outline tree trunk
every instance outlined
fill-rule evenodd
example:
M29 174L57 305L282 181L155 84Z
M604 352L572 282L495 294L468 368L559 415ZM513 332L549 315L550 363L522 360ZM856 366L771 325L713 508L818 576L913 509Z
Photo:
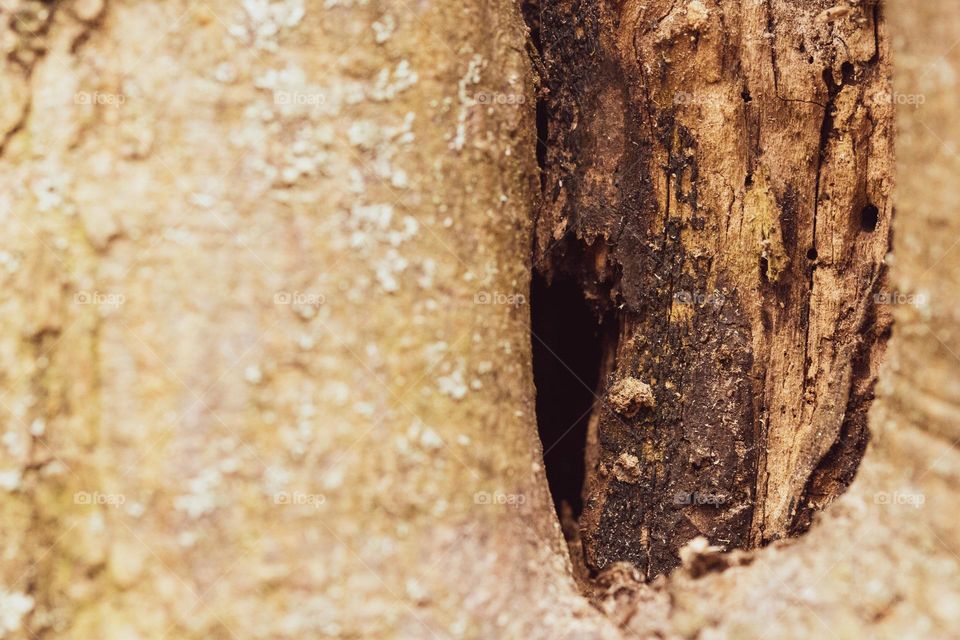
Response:
M888 93L889 57L876 3L865 2L838 14L821 2L581 2L542 0L540 38L549 78L548 131L543 210L537 224L538 258L550 276L574 278L615 329L613 367L602 377L590 458L581 527L588 566L595 570L626 559L652 577L677 566L680 546L700 534L725 547L750 547L803 531L813 509L824 507L850 483L867 441L866 417L887 322L878 316L873 294L882 290L890 231L891 106L872 97ZM653 396L641 406L623 406L624 388Z
M533 83L520 13L508 2L227 2L113 3L20 2L2 18L12 48L4 67L4 286L9 293L2 322L4 457L2 624L10 638L518 637L540 628L550 633L613 630L577 592L543 477L533 409L527 306L532 190L536 185Z
M866 1L840 6L788 2L568 3L552 0L525 9L542 53L535 52L518 7L506 0L151 3L13 0L0 16L6 55L0 77L1 278L7 293L0 321L1 510L0 638L428 638L811 637L948 637L960 624L959 533L954 529L959 320L951 298L960 292L951 151L960 15L947 3L892 3L889 16ZM533 260L554 283L566 279L604 322L595 372L603 401L591 417L581 551L569 556L550 497L535 413L529 298ZM897 95L925 96L923 107L902 110L894 281L886 286L882 261L890 236L890 118ZM906 298L917 304L894 305L897 322L866 438L864 422L890 304ZM889 93L886 20L897 34L897 92ZM767 547L726 553L691 538L703 534L718 547ZM537 83L542 137L538 182Z

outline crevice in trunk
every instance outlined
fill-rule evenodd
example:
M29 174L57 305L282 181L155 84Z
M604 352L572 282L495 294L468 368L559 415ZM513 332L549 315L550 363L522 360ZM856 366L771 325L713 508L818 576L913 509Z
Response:
M547 477L579 581L584 588L628 564L648 581L681 565L683 547L693 541L725 551L750 548L807 530L815 513L842 493L854 477L870 434L865 421L885 334L870 301L886 282L881 266L889 230L884 182L866 168L870 145L886 148L867 99L883 88L884 59L876 52L850 47L814 14L796 34L788 26L808 10L769 3L763 25L735 3L603 3L590 0L521 0L530 33L529 52L539 77L536 116L541 195L534 217L532 313L537 415ZM850 42L875 41L877 12L869 1L843 29ZM773 73L737 63L737 42L747 42L757 61L769 54ZM835 269L839 275L812 295L817 269ZM791 438L800 444L799 457L786 450ZM849 387L823 382L850 379ZM818 234L834 240L818 247Z
M531 288L532 340L534 377L537 394L536 407L539 433L543 447L545 471L558 516L565 525L580 517L583 506L583 491L586 466L588 425L600 401L599 388L611 331L611 321L602 321L575 281L567 277L559 277L550 282L542 275L535 273Z

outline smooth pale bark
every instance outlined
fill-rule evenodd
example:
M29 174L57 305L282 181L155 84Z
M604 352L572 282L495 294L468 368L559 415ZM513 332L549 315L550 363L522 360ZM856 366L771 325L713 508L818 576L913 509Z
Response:
M537 629L554 637L613 629L577 594L543 477L533 407L527 306L532 189L536 184L532 81L520 12L509 2L112 2L101 12L87 2L62 3L23 36L4 12L5 35L38 50L26 65L8 59L3 70L5 139L2 174L4 307L0 329L3 441L1 621L9 637L105 638L518 637ZM20 2L21 16L44 9L40 2Z

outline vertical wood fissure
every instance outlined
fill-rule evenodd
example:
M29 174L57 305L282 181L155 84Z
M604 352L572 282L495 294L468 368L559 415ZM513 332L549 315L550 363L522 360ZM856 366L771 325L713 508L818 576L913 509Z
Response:
M596 573L622 560L634 563L649 579L677 565L681 546L698 535L727 548L755 546L804 531L812 511L832 501L850 482L867 440L862 415L869 404L887 318L875 311L872 297L883 285L890 224L888 161L875 153L889 143L891 110L873 95L888 90L886 56L876 1L838 13L825 1L768 0L761 5L743 3L538 0L538 28L542 49L546 127L542 201L536 219L534 261L541 274L574 276L599 313L617 313L623 320L615 368L600 384L604 394L626 379L649 387L656 402L635 415L619 414L606 394L598 407L596 452L589 454L583 514L579 522L587 568ZM858 214L868 201L880 211L877 230L863 231Z

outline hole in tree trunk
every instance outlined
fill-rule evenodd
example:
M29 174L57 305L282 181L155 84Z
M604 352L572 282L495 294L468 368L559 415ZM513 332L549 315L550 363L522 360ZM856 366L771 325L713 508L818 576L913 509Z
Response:
M593 411L603 358L603 329L592 306L584 298L580 288L568 279L558 279L548 284L544 277L536 274L531 285L533 368L537 394L536 407L539 434L543 445L545 470L552 496L562 523L565 519L563 504L569 505L571 517L576 518L581 514L588 423Z
M874 204L869 204L861 210L860 222L861 230L868 232L872 232L876 230L878 224L879 210Z
M701 206L719 196L701 177L712 160L698 145L715 133L688 129L682 121L696 122L694 111L666 108L653 98L675 88L675 80L631 71L636 63L605 46L635 27L621 27L617 11L595 2L576 4L520 0L532 39L528 50L540 80L536 116L542 199L534 217L533 263L538 271L531 286L532 339L537 418L547 480L570 549L574 575L586 594L631 563L639 580L666 574L680 564L682 547L700 536L721 549L750 548L805 531L815 514L843 492L852 479L867 441L866 418L882 339L868 320L855 333L844 323L831 329L837 341L858 346L849 392L832 388L818 399L821 378L850 365L842 359L811 375L807 341L799 348L756 340L787 327L811 335L808 325L820 317L812 274L820 259L815 246L797 247L801 237L816 238L817 210L837 194L820 178L836 161L831 146L849 124L836 122L837 100L844 86L873 77L876 62L822 66L826 103L806 124L819 127L819 141L810 141L814 203L808 220L791 185L771 183L758 132L792 125L792 120L736 125L735 133L753 138L748 156L728 160L745 171L744 186L725 185L741 203L760 193L781 226L783 254L773 263L765 251L744 252L719 241L714 230L724 228L731 215ZM803 408L814 401L830 407L830 437L837 438L825 456L806 456L799 462L808 484L796 486L794 462L782 449L780 434L798 432L822 438L817 416L798 425L784 418L784 407ZM851 252L849 265L864 294L883 289L872 250ZM875 231L879 215L868 207L853 211L849 230ZM648 412L636 415L601 405L595 394L601 390L626 410L636 403ZM763 280L757 285L741 269L755 259ZM733 260L731 270L702 249L710 245ZM635 35L656 49L655 25ZM811 64L835 60L818 47ZM754 99L739 74L742 102ZM776 20L771 10L765 33L773 33ZM765 380L783 380L780 389L771 390ZM666 188L666 199L658 200L656 183ZM782 270L795 257L809 262ZM672 179L664 181L660 173L665 164ZM637 91L622 91L635 81Z

